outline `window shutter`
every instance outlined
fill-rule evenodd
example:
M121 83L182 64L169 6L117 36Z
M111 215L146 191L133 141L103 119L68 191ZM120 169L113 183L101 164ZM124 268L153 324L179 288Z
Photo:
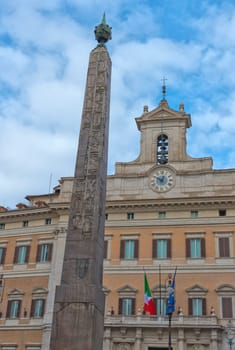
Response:
M192 305L192 300L190 297L188 300L188 314L191 315L193 314Z
M188 238L186 238L186 258L190 258L191 256L190 241L190 239Z
M123 299L119 298L118 307L118 314L121 315L122 313L122 300Z
M124 259L125 244L125 240L121 240L120 243L120 259Z
M108 240L105 240L104 243L104 259L107 259L107 255L108 245Z
M14 264L17 263L18 259L19 249L19 247L17 247L15 248L14 259Z
M35 300L33 299L31 304L31 308L30 315L32 318L34 316L35 306Z
M48 261L51 261L52 259L52 255L53 245L54 244L50 243L48 245Z
M25 262L27 263L29 259L30 247L31 246L27 246L26 249L26 253Z
M41 251L41 247L40 243L37 247L37 251L36 260L38 263L40 260Z
M42 302L42 311L41 315L43 318L45 311L45 299L43 299Z
M205 238L201 238L201 256L202 258L206 257L206 251L205 242Z
M136 301L133 297L132 302L132 315L135 315L135 311Z
M171 239L167 239L167 258L171 258Z
M153 298L153 300L156 312L156 315L158 315L157 301L157 298Z
M225 318L233 318L232 305L232 298L230 297L223 297L222 300L222 317Z
M139 248L139 241L138 240L134 240L134 258L138 258Z
M18 305L17 314L17 318L21 317L20 316L21 304L21 300L18 300Z
M219 256L222 257L228 257L230 256L229 245L229 237L220 237L219 240Z
M206 310L206 300L204 297L202 300L202 315L205 316L206 316L207 311Z
M230 257L229 241L229 237L225 237L224 244L225 245L224 249L225 253L225 257Z
M153 239L152 242L152 258L156 258L157 256L157 239Z
M222 237L218 239L219 247L219 257L224 257L224 237Z
M11 303L13 301L8 301L7 307L6 318L9 318L10 317Z
M2 264L3 265L5 261L6 251L6 247L3 247L2 250L2 254L0 264Z

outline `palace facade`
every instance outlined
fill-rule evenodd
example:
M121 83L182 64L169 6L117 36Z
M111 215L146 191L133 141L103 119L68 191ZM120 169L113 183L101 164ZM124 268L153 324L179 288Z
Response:
M235 322L235 266L234 262L235 240L234 236L235 212L235 169L213 170L211 158L192 158L186 152L186 132L191 126L191 116L185 112L182 102L177 111L170 108L164 98L152 112L145 105L142 115L135 119L140 135L140 152L137 159L128 163L116 163L115 173L107 178L104 270L103 283L106 300L104 339L103 350L153 350L168 349L168 319L165 313L167 293L166 288L169 274L173 274L177 266L175 291L176 309L172 319L172 349L177 350L220 350L229 348L227 326L229 321ZM28 204L19 203L14 211L0 206L0 342L2 350L48 350L54 301L55 286L60 283L73 177L62 177L52 194L26 196ZM157 313L154 317L143 313L144 287L144 271L146 273L155 303Z

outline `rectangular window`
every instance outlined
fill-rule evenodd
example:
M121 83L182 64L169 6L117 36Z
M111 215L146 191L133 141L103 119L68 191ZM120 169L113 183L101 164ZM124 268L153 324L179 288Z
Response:
M28 227L28 223L30 223L26 220L27 221L23 221L22 226L24 227Z
M134 218L134 213L127 213L127 219L129 220L133 220Z
M128 259L134 258L134 251L135 245L135 241L131 240L127 240L126 242L125 240L124 256L127 260Z
M105 240L104 243L104 259L107 259L108 247L108 240Z
M32 299L31 310L31 314L30 312L31 317L43 317L44 313L45 300L43 299L34 299L33 301Z
M0 225L0 229L4 230L5 228L5 223L1 223Z
M191 298L188 300L189 304L189 315L194 316L205 316L206 314L206 299L204 298Z
M194 298L196 299L192 299L192 314L195 316L202 316L202 299L200 299Z
M165 239L159 239L157 243L157 257L160 258L167 258L167 240Z
M158 214L160 219L164 219L166 216L166 212L159 212Z
M45 220L45 224L48 225L50 225L52 221L51 218L46 218Z
M8 300L7 313L6 317L9 318L19 318L20 313L21 301L22 300L10 300L9 302Z
M152 245L152 256L153 258L162 259L171 258L171 239L154 239Z
M37 254L37 262L44 262L51 261L52 255L52 250L53 244L51 243L43 243L45 244L40 244L38 245Z
M135 299L133 298L120 298L119 301L119 314L127 316L130 315L134 315L135 313Z
M220 209L218 213L219 213L219 216L226 216L226 209Z
M108 213L105 213L105 220L108 220Z
M219 246L219 256L222 257L230 257L229 241L229 237L220 237L218 238Z
M164 298L154 298L154 301L157 315L164 315L162 316L166 315L166 308L167 300Z
M121 240L120 255L120 259L134 259L138 258L138 240L134 240L129 239L131 240Z
M5 261L6 249L6 247L0 247L0 265L3 265Z
M191 213L191 218L197 218L198 216L198 211L196 210L192 210Z
M205 256L205 239L203 238L187 238L186 241L186 257L189 258L204 258Z
M191 239L190 242L190 248L191 254L191 258L200 258L201 256L201 240L199 239Z
M232 305L232 297L222 297L222 317L225 318L231 318L229 319L233 318Z
M15 249L14 263L17 264L23 264L28 262L29 253L30 247L27 245L23 245L21 246L17 246Z

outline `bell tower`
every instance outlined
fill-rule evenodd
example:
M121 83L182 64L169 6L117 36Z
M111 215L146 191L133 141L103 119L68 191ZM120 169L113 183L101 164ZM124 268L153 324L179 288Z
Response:
M186 150L186 134L187 128L191 127L191 119L190 115L185 113L183 104L181 104L178 112L169 107L167 100L164 97L160 102L157 108L149 112L145 106L142 116L136 118L137 126L141 133L141 147L139 160L144 162L153 163L161 165L174 162L187 160L188 156Z

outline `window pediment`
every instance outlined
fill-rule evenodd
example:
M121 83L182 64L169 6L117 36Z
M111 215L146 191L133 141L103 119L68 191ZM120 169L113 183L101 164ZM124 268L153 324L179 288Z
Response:
M217 289L216 287L216 292L219 294L235 294L235 286L228 284L222 284L224 285L220 285Z
M124 297L131 296L135 296L137 292L137 289L131 286L127 285L126 285L122 287L117 290L120 296L126 296Z
M162 294L163 292L163 294L167 292L167 289L165 285L160 285L162 286L158 285L156 285L151 289L152 293L153 293L157 294L161 292Z
M9 298L14 297L12 298L17 297L23 297L24 293L24 292L18 289L15 288L11 290L8 292L8 297L11 297Z
M208 291L209 290L197 284L195 284L195 285L187 289L186 288L186 292L187 292L189 296L193 297L204 296L207 294Z
M102 290L106 296L107 295L110 293L110 289L106 288L108 287L103 286Z
M40 294L47 294L48 292L48 290L44 288L40 287L42 288L34 288L32 292L33 296L35 294L39 295Z

